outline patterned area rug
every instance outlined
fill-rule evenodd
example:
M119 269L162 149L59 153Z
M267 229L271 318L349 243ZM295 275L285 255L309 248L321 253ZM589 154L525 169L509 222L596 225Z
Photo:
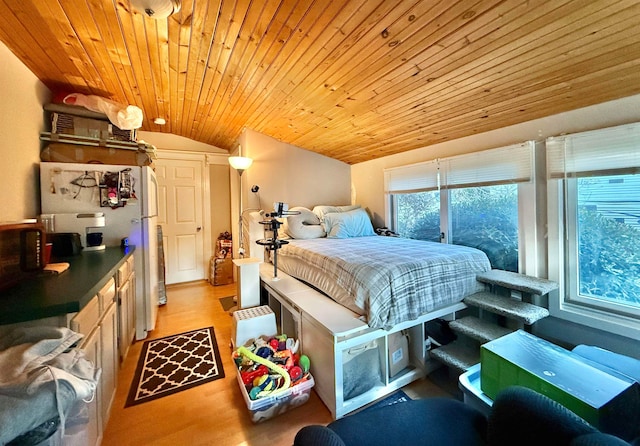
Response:
M213 326L184 333L153 340L145 341L125 406L127 407L160 398L225 376L216 341Z

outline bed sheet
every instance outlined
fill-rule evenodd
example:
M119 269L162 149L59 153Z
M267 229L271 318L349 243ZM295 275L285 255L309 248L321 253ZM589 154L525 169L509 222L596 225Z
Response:
M371 236L342 239L321 238L308 240L291 240L278 251L278 267L286 273L312 285L346 307L364 316L371 327L388 329L401 322L412 320L428 312L461 301L467 296L483 289L483 285L475 280L476 273L487 271L491 269L487 256L481 251L474 248L394 237Z

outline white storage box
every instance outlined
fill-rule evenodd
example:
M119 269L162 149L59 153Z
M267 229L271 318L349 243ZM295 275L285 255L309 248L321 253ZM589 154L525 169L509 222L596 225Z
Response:
M276 326L275 315L269 306L265 305L236 311L233 314L232 337L231 341L234 348L245 345L247 341L262 336L272 337L276 335L277 331Z
M251 400L241 378L240 372L236 368L236 376L244 399L250 412L251 418L254 423L259 423L306 403L309 398L311 390L315 383L310 373L308 380L296 385L277 395Z

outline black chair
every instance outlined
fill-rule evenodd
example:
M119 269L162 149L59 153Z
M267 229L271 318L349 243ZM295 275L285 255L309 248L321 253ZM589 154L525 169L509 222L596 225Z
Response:
M547 397L527 388L514 386L504 390L497 396L488 419L472 407L454 399L434 398L410 401L358 413L333 422L326 426L308 426L301 429L295 437L294 446L390 446L399 445L468 446L479 445L502 446L513 445L530 446L613 446L631 444L619 438L599 431L574 413Z

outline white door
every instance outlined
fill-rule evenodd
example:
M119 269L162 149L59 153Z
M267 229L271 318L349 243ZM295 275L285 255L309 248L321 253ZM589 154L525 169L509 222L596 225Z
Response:
M170 284L205 279L203 212L203 194L204 188L202 171L204 165L203 161L164 158L156 160L155 165L158 184L159 222L163 228L166 274L165 283Z

